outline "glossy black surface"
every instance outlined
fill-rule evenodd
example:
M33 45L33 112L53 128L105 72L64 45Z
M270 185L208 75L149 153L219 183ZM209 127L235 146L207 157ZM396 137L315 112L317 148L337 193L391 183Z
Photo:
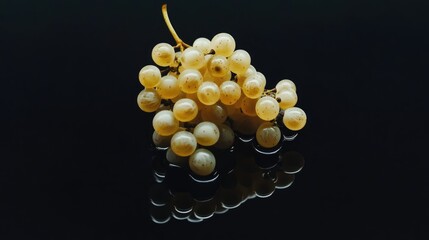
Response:
M137 107L136 96L142 88L136 76L141 67L151 62L150 51L157 42L174 42L162 20L161 1L17 1L0 2L0 70L1 82L0 239L165 239L173 237L192 239L263 239L276 237L298 239L429 239L427 137L427 82L428 30L427 3L410 1L238 1L169 1L168 6L171 20L182 39L189 43L201 35L210 38L219 32L229 32L235 37L238 47L250 51L253 65L267 76L269 87L284 78L291 78L297 84L298 104L308 115L308 124L283 150L300 154L306 162L300 170L300 160L288 169L294 177L292 184L285 189L277 189L267 197L253 197L234 207L238 198L229 195L230 210L211 214L212 205L207 204L217 192L250 185L253 178L241 178L224 170L236 167L225 165L218 173L219 181L208 185L183 185L190 177L174 168L167 168L151 149L151 115L144 113ZM151 216L171 213L153 207L167 202L178 206L179 212L163 224L155 223ZM206 220L184 219L191 206ZM263 165L264 172L262 180L272 181L277 176L270 172L270 164ZM172 185L163 185L161 179L175 176L182 181L171 181ZM164 193L174 185L174 191L183 197L171 199L171 194Z

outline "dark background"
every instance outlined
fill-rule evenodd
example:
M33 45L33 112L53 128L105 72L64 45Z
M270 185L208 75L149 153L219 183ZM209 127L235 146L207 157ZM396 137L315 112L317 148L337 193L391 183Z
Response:
M299 98L298 105L306 111L309 121L293 144L305 159L305 165L290 188L275 192L270 198L249 200L238 208L196 224L173 219L166 224L158 225L150 220L148 193L151 178L150 159L147 150L152 134L151 115L141 112L136 103L136 96L142 88L137 78L138 71L145 65L152 63L150 53L153 46L160 42L174 42L161 16L161 1L2 1L0 5L1 140L0 163L0 233L2 239L159 239L174 237L194 239L233 239L278 237L297 239L321 238L334 239L425 239L429 238L427 158L427 80L428 32L427 3L408 1L317 1L311 0L263 1L167 1L170 17L181 38L188 43L201 36L210 38L220 31L233 34L238 48L246 49L252 55L252 64L267 77L269 86L273 87L278 80L289 77L297 84Z

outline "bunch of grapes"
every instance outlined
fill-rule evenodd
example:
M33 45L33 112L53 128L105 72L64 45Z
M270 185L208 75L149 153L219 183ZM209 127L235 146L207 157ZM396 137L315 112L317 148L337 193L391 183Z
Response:
M166 3L162 7L163 17L176 42L174 46L165 42L156 44L152 50L152 58L154 63L144 66L137 75L144 88L137 96L138 107L145 112L154 113L153 120L153 143L160 148L167 148L179 159L186 159L190 169L194 174L205 177L214 171L216 164L216 158L211 149L228 149L232 147L236 137L241 135L254 136L256 141L260 148L269 149L279 145L283 140L282 130L299 131L305 126L307 119L306 113L296 105L298 98L295 83L287 78L278 82L273 89L266 89L267 81L265 75L252 65L250 54L246 50L237 48L235 39L230 34L223 32L217 34L210 39L203 37L195 39L192 45L187 44L180 39L172 26L167 13Z

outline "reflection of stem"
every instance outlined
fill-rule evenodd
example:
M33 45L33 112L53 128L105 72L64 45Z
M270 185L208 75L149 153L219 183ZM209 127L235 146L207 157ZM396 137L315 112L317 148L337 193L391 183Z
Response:
M182 41L176 32L170 21L167 10L167 4L163 4L162 7L162 12L164 20L169 30L177 44L175 47L180 47L181 51L185 50L183 49L189 47L191 46Z

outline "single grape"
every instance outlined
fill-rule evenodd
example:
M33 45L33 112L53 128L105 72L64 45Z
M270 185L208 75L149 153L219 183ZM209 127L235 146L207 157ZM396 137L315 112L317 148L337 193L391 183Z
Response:
M227 57L231 56L231 55L234 51L236 46L235 39L230 34L226 33L218 33L212 38L211 43L211 47L215 52L217 54Z
M189 158L189 166L192 172L200 176L206 176L210 174L214 171L216 165L216 161L215 157L212 152L207 149L203 148L198 148Z
M251 63L251 59L250 54L246 51L242 49L236 49L228 59L229 61L229 66L231 71L237 74L245 74Z
M279 143L282 138L282 134L278 126L277 126L271 122L263 122L258 128L256 132L256 137L257 143L261 146L265 148L272 148L279 144Z
M270 96L266 96L259 98L255 106L256 114L262 119L266 121L270 121L275 119L279 113L279 104L276 99Z
M220 133L218 128L214 123L206 121L203 121L196 125L193 131L193 133L198 143L199 144L203 146L211 146L215 144L219 139Z
M244 73L237 73L237 84L241 87L245 79L252 75L256 74L257 72L256 68L252 65L250 65Z
M148 88L145 88L138 94L137 99L137 103L141 110L145 112L155 112L160 106L161 102L161 98L160 96L155 89Z
M153 88L157 85L158 85L161 79L161 73L158 67L157 67L153 65L145 65L139 72L138 77L141 84L146 88Z
M196 39L195 39L192 45L194 47L199 50L204 54L208 54L210 52L211 48L211 41L208 39L204 37L200 37Z
M223 104L228 105L232 105L234 104L240 99L241 95L241 89L239 85L236 82L232 81L226 81L221 84L219 88L220 92L220 100Z
M201 117L203 121L208 121L216 124L220 124L225 122L227 118L227 112L225 108L220 104L216 104L218 103L212 105L204 107L200 112L201 112Z
M226 75L229 71L229 62L226 57L221 55L215 54L209 59L207 67L208 67L208 71L212 77L222 77Z
M152 58L155 63L159 66L163 66L164 67L169 66L174 63L175 55L175 51L173 47L170 44L166 43L157 43L152 50Z
M292 90L289 90L285 89L278 92L276 92L276 99L277 99L279 103L279 107L284 110L288 108L293 107L295 106L298 100L298 96L296 92Z
M197 92L198 88L201 84L203 81L203 77L201 74L201 72L195 69L186 69L182 72L181 72L178 78L179 84L180 89L184 92L187 93L193 93Z
M167 75L162 77L160 82L156 88L156 89L158 93L161 97L163 99L172 99L176 97L180 94L180 90L179 83L176 77L175 77L171 75Z
M221 149L228 149L232 147L234 143L235 139L235 135L234 132L231 127L226 124L219 124L218 126L220 134L219 139L214 146L215 147Z
M245 95L249 98L253 99L260 98L264 90L265 86L264 82L261 79L257 74L254 74L245 79L242 85L242 90L244 95Z
M162 110L155 114L155 115L152 122L154 130L160 135L163 136L168 136L174 134L179 128L179 122L174 116L173 112L170 110Z
M220 98L220 91L218 85L213 82L208 81L204 81L200 86L197 91L197 96L201 103L205 104L206 105L212 105L216 103Z
M194 69L198 69L204 66L205 62L204 54L198 49L194 47L189 47L184 50L181 55L181 62L182 66L186 69L190 68Z
M290 108L289 108L284 111L283 122L286 127L291 130L296 131L300 130L306 125L307 119L306 113L301 108L297 107L292 107Z
M280 81L276 84L276 88L275 86L277 92L280 92L284 90L292 90L296 92L296 87L295 83L291 80L287 79L284 79Z
M192 99L186 98L182 98L175 103L173 107L173 111L175 118L182 122L188 122L194 119L197 115L199 110L197 104Z
M171 141L171 148L173 152L179 156L186 157L186 156L190 156L196 150L197 146L197 141L194 135L191 133L187 131L182 130L177 132L172 136Z

